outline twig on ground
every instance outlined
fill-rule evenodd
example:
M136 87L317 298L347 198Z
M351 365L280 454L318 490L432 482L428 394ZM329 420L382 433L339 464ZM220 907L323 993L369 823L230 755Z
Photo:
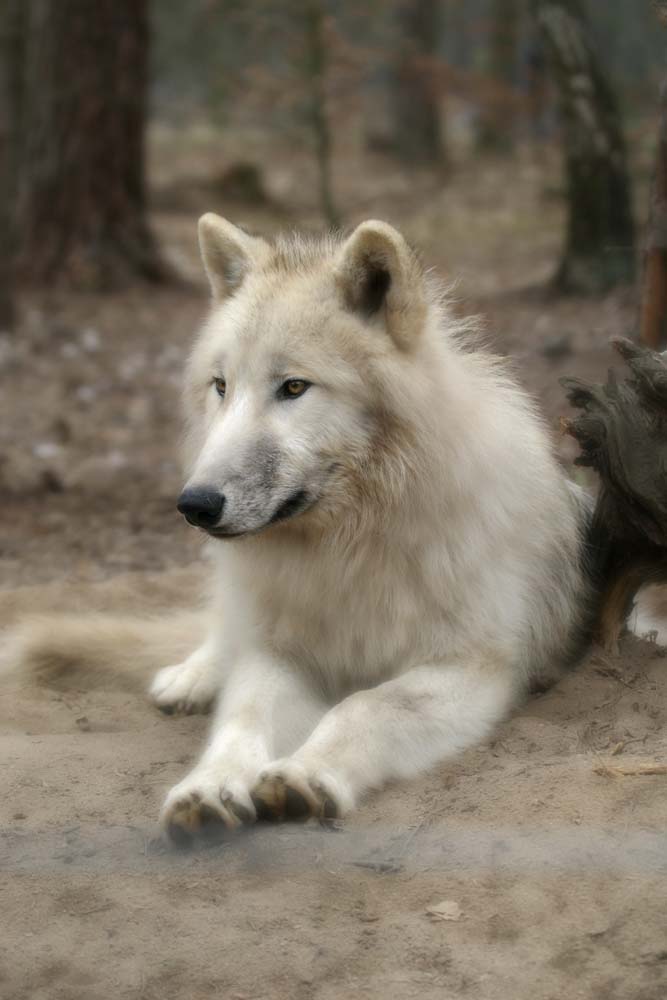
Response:
M667 776L667 763L650 762L633 764L627 764L619 765L602 762L593 769L596 774L609 777L642 776L649 776L653 775L662 776Z

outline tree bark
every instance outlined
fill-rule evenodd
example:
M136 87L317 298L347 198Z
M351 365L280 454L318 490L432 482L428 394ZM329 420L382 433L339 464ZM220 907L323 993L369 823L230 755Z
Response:
M635 272L634 239L630 184L625 144L622 133L617 99L592 46L581 0L533 0L534 10L545 39L559 95L562 115L567 185L568 215L566 244L556 278L556 286L562 291L592 293L603 291L619 283L632 281Z
M26 26L20 161L19 215L20 237L19 270L24 279L41 283L63 279L78 286L109 288L137 275L155 280L166 276L147 223L144 166L144 135L146 114L148 41L148 0L24 0Z

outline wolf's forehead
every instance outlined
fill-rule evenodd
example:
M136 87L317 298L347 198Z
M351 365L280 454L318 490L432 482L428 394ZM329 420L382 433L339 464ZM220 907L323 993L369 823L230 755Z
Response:
M289 327L281 320L280 311L257 307L257 303L239 301L219 311L208 328L200 356L206 367L222 370L228 377L235 377L276 375L308 354L308 337L303 334L297 335L298 325Z
M245 351L254 347L265 349L272 347L296 349L318 339L318 334L334 322L338 306L331 295L330 282L320 281L314 276L309 280L303 276L285 276L280 280L258 282L249 288L245 301L239 301L238 307L230 318L229 329L237 345Z
M236 295L225 301L214 315L209 343L213 357L212 362L230 374L234 368L239 374L245 369L255 373L302 368L304 372L321 370L323 366L347 363L357 367L364 348L365 338L359 324L345 307L332 268L324 271L315 267L295 271L260 270L251 274Z

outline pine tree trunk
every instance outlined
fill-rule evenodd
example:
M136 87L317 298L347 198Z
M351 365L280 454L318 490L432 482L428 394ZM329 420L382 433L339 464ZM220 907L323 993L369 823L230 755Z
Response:
M568 216L566 245L556 279L557 288L564 291L591 293L603 291L619 283L631 281L635 274L634 237L630 186L625 145L620 124L620 113L615 93L605 75L591 43L581 0L533 0L535 11L549 52L562 112L567 184Z
M165 274L146 220L146 200L144 170L144 138L147 91L148 26L147 0L24 0L26 27L19 186L20 244L20 276L39 283L61 279L83 287L112 287L136 275L158 280Z

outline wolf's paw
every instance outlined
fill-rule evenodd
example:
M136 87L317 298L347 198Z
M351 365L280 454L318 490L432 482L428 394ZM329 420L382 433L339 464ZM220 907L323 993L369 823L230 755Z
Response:
M219 680L209 666L187 660L182 663L161 669L156 675L149 690L149 694L155 705L166 714L193 714L209 710L219 690Z
M243 826L252 824L256 818L254 805L243 783L236 781L223 782L205 774L199 775L195 773L189 776L169 792L161 814L161 822L170 840L178 847L189 847L195 842L216 843Z
M272 821L305 821L313 817L325 822L341 817L348 809L351 804L350 798L339 781L330 774L323 771L311 771L289 758L272 764L263 770L251 794L258 819Z

